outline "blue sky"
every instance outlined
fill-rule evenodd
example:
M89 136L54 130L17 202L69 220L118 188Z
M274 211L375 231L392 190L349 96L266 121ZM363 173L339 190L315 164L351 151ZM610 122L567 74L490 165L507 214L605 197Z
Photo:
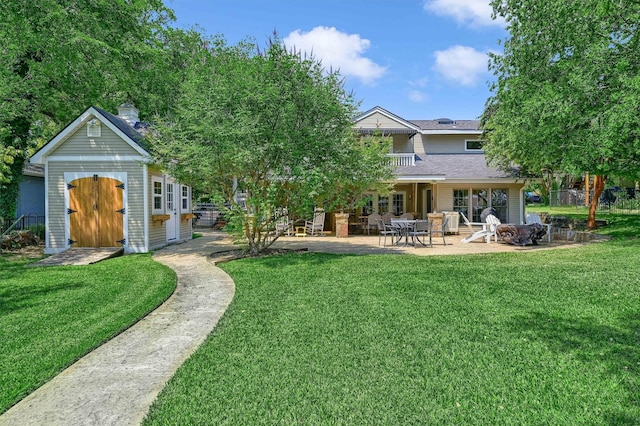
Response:
M338 68L345 79L346 88L354 91L363 111L380 106L408 120L441 118L464 119L478 118L490 93L488 83L494 79L487 66L487 52L502 52L499 40L504 40L507 34L502 21L492 20L489 0L216 0L169 0L164 3L175 11L179 27L187 28L197 24L209 35L222 34L231 45L249 37L263 47L275 29L288 47L296 46L297 50L310 51L328 67Z

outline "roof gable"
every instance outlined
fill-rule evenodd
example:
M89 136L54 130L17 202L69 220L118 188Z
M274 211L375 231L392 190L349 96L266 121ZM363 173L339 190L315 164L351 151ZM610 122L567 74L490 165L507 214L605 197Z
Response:
M400 117L380 107L374 107L354 119L354 127L361 132L380 130L384 133L406 133L410 134L419 132L420 128L413 123L403 119Z
M45 158L60 146L72 135L88 121L94 118L98 120L134 149L139 154L145 157L149 157L149 153L143 146L143 136L135 129L125 121L116 116L98 108L92 106L87 109L72 122L64 128L31 157L30 162L33 164L44 164Z

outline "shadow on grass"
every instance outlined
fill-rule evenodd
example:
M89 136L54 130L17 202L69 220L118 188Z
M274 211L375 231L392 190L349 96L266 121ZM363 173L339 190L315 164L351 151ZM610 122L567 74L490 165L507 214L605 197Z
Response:
M65 283L51 284L32 284L8 285L4 284L0 285L0 312L7 314L24 309L32 308L38 305L43 298L43 296L47 296L56 293L63 292L87 286L84 283L70 282Z
M536 339L542 339L548 343L550 349L558 353L570 353L578 360L584 363L585 374L589 374L592 365L604 365L608 373L615 377L627 391L628 399L622 405L628 411L604 413L604 418L607 423L614 425L637 425L638 418L627 413L637 410L640 403L640 314L636 313L620 320L618 326L599 324L596 318L570 319L539 312L533 312L526 316L519 316L513 326L517 332L526 334Z

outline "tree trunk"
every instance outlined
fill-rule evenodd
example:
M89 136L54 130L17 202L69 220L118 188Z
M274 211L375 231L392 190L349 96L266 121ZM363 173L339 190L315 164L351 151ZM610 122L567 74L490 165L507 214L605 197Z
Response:
M599 175L594 175L593 182L594 194L590 201L589 208L587 223L587 229L592 230L597 228L596 220L596 210L600 196L603 192L606 180L606 177Z

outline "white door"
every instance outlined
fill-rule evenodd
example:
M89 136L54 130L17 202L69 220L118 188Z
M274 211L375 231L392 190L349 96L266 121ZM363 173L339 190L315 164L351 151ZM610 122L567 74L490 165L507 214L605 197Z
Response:
M167 180L165 189L166 201L166 213L171 217L165 222L166 230L166 237L168 242L175 241L178 237L178 229L179 223L178 216L177 193L177 186L174 181Z

